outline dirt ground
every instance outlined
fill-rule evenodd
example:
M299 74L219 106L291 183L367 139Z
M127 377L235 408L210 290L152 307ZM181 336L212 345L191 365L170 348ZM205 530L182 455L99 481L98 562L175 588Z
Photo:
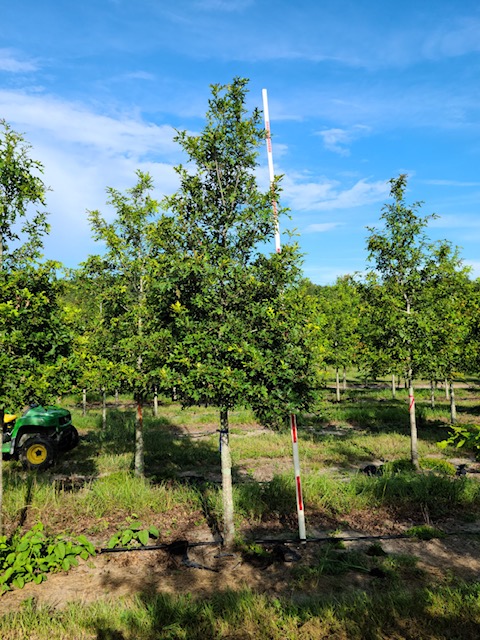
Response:
M184 555L182 546L159 550L112 553L102 553L68 572L51 575L42 585L28 584L23 589L8 592L0 598L0 613L19 610L26 599L33 599L37 605L60 608L73 601L86 604L104 598L160 593L191 594L198 596L207 596L221 590L249 588L257 592L280 596L301 597L301 590L294 578L300 570L315 563L315 558L333 542L316 540L308 543L264 544L265 556L238 552L227 554L213 541L209 530L197 528L189 538L191 546ZM380 544L387 557L417 557L415 572L406 579L415 581L416 585L450 583L454 580L477 581L480 576L480 523L457 528L459 533L448 535L444 538L422 541L387 534L383 537L356 529L335 532L335 537L343 540L344 553L354 550L364 552L375 543ZM372 572L353 569L344 575L322 575L315 585L315 592L333 595L343 593L347 590L378 588L385 577ZM304 590L311 593L310 587Z

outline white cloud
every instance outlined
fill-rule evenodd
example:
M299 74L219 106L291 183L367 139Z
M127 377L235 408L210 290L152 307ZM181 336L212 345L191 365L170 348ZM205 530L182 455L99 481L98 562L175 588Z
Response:
M61 143L70 143L86 145L112 153L126 155L132 154L140 156L149 153L159 153L173 150L177 146L173 143L174 129L166 125L159 126L120 114L115 116L96 113L83 105L59 100L49 96L10 91L0 91L0 111L10 124L40 131Z
M100 247L91 240L86 210L99 209L108 220L115 212L106 205L107 196L106 188L110 186L122 192L136 183L135 170L148 171L152 176L156 187L153 196L160 200L164 194L172 193L178 186L178 177L173 168L173 159L180 151L173 141L174 129L153 124L121 114L117 116L98 113L84 106L43 95L32 95L16 92L0 91L0 112L14 129L23 133L27 141L32 145L31 156L44 165L44 181L51 189L47 195L47 209L50 213L51 234L45 241L46 254L73 267L90 253L100 251Z
M334 222L329 222L325 223L314 223L309 225L305 229L303 233L322 233L327 232L341 225L340 223Z
M355 125L349 129L333 128L324 130L317 133L323 140L325 148L340 155L345 156L350 155L350 151L348 148L355 140L367 134L371 131L370 127L363 125Z
M3 71L13 73L21 73L34 71L39 67L36 63L30 60L22 60L17 57L14 51L4 48L0 50L0 71Z
M342 188L337 181L329 180L323 177L315 181L305 181L305 177L301 175L290 174L285 176L283 183L283 193L291 209L298 211L320 211L338 209L349 209L382 201L389 195L389 187L388 182L384 181L369 182L365 179L358 180L351 188Z

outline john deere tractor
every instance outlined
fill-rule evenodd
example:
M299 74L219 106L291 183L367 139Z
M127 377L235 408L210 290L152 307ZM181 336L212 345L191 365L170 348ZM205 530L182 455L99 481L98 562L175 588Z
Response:
M20 460L24 468L31 470L44 470L51 466L60 452L74 448L79 442L78 430L72 425L71 414L68 410L51 406L43 407L39 405L33 405L26 410L21 417L11 414L5 414L2 453L4 459L15 459Z

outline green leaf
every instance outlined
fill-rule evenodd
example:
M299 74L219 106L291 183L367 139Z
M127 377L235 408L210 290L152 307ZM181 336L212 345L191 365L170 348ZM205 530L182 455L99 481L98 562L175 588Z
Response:
M143 546L147 546L149 539L149 531L146 529L139 531L137 535L140 542Z
M23 576L17 576L12 582L13 586L17 587L17 588L21 589L23 588L25 584L25 580Z
M127 529L122 533L121 540L121 544L124 546L128 544L132 539L134 535L132 530Z

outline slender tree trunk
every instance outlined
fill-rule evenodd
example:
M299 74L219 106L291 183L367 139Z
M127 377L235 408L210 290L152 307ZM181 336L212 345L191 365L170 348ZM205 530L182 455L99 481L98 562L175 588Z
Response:
M115 391L115 405L118 409L119 403L119 393L118 389L116 390Z
M223 406L220 410L220 437L221 459L222 481L223 519L223 543L225 547L229 548L233 546L235 530L234 525L233 493L232 480L232 465L229 441L229 432L228 409Z
M3 440L4 418L4 410L3 406L0 410L0 536L3 535L3 451L2 453L3 445Z
M158 390L156 385L154 388L154 401L153 405L154 411L154 416L157 417L158 415Z
M85 417L86 415L87 394L85 387L82 391L82 416Z
M347 382L346 373L346 369L347 368L343 367L343 391L345 392L347 389Z
M144 451L143 422L143 408L142 403L143 399L140 393L136 398L137 402L137 406L135 426L135 444L134 471L136 476L144 476ZM137 334L140 339L143 334L143 319L142 314L144 302L144 279L142 274L139 280L139 286L138 301L139 311L137 327ZM137 358L137 370L141 375L143 372L143 359L140 352Z
M449 384L447 379L445 379L445 397L447 401L450 399L449 392Z
M339 369L340 368L336 367L336 398L337 402L340 402L341 398L340 397L340 386L339 373Z
M395 399L396 397L396 385L395 374L392 374L391 385L392 394L392 398Z
M106 398L106 393L105 388L102 388L102 426L103 430L106 430L107 423L107 419Z
M411 460L413 465L416 470L419 470L418 451L418 439L416 422L416 418L415 401L413 384L410 372L409 383L409 414L410 422L411 444Z
M434 409L435 407L435 382L432 380L431 379L430 386L430 400L431 408Z
M449 385L450 395L450 412L451 424L455 424L457 420L456 408L455 397L454 389L454 385L452 381L450 381L450 387Z
M144 475L144 451L143 428L143 409L142 400L139 395L137 398L136 418L135 427L135 458L134 467L135 475L139 477Z

